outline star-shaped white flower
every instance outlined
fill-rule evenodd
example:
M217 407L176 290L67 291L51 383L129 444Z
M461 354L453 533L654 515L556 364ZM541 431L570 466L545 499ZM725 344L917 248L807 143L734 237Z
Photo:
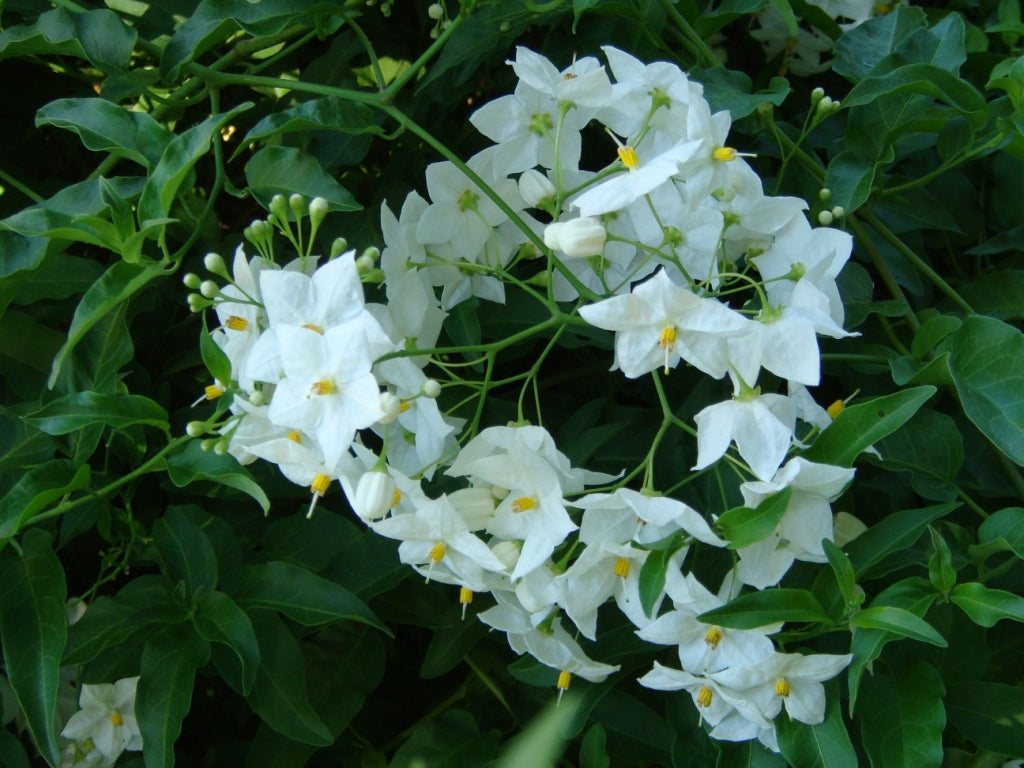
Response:
M137 751L142 749L142 738L134 711L136 690L139 677L123 678L114 684L82 685L79 702L81 709L72 716L61 732L62 736L80 742L90 739L93 745L111 765L125 751Z

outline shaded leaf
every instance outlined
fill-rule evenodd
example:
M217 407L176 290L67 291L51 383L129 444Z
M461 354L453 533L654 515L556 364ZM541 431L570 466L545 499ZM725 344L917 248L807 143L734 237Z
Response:
M137 36L135 30L125 24L117 14L107 9L88 10L74 14L61 7L42 13L34 24L13 26L0 33L0 59L38 55L73 56L86 59L95 66L106 71L122 69L128 66Z
M86 391L71 394L48 403L39 410L23 417L26 422L51 435L63 435L93 424L101 424L117 428L122 428L136 424L156 426L168 431L167 413L161 406L148 398L138 395L111 395Z
M827 617L822 607L811 593L805 590L779 588L743 594L725 605L702 614L697 617L699 621L720 626L741 629L752 629L779 622L827 622Z
M863 609L852 616L849 623L853 627L882 630L897 635L914 639L941 647L948 645L945 639L927 622L910 611L894 606L873 606Z
M1024 689L1015 686L991 682L965 682L947 686L946 707L948 720L960 730L981 749L1016 757L1024 757Z
M251 689L259 666L260 656L258 642L251 621L244 611L227 595L218 591L205 591L198 596L195 603L195 610L192 621L197 632L205 641L221 643L228 646L237 656L242 668L242 695L247 695Z
M976 623L984 627L993 627L999 620L1006 619L1024 622L1024 597L1004 590L989 588L978 582L970 582L957 585L950 596L951 601L958 606Z
M824 722L811 726L782 715L775 720L780 750L792 768L857 768L858 761L843 719L838 692L838 685L834 681L826 686L827 700Z
M299 194L306 198L323 197L328 203L328 209L332 211L347 211L360 210L362 206L332 177L326 174L315 158L295 148L279 146L269 146L261 149L248 161L245 168L246 180L254 196L264 207L269 208L271 198L279 193L287 197L293 194Z
M170 508L164 516L156 521L153 527L153 542L156 547L163 571L173 580L184 582L190 598L195 600L201 592L213 590L218 583L218 565L213 545L203 531L185 516L180 509Z
M865 682L861 695L863 703L870 715L861 719L861 731L864 747L870 758L872 768L939 768L943 761L943 732L947 723L942 700L945 690L941 676L932 666L922 661L916 661L908 670L890 675L876 673Z
M242 491L257 501L265 513L269 511L270 503L264 491L252 478L248 471L229 455L218 455L213 452L204 452L201 447L199 441L190 441L183 450L168 457L166 461L169 479L178 487L183 487L200 480L207 480Z

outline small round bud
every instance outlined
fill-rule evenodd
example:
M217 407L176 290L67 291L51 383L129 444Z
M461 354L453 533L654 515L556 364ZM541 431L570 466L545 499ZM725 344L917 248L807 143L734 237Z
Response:
M335 258L346 250L348 246L347 239L339 237L332 241L329 258L331 259Z
M366 248L361 255L361 257L370 259L375 263L380 257L380 250L373 246L369 246L371 247Z
M529 206L535 208L543 208L553 202L556 192L556 188L546 175L535 169L531 169L522 173L518 181L519 194Z
M201 279L196 273L186 273L183 277L182 281L184 286L192 290L198 290L201 283Z
M248 395L248 400L251 405L258 407L264 405L266 402L266 397L261 390L255 390Z
M402 400L390 392L383 392L380 397L380 402L381 408L384 413L380 420L380 423L387 424L392 423L402 411Z
M229 442L228 438L222 438L214 442L213 451L216 455L221 456L225 455L228 452Z
M422 384L421 391L424 396L432 399L438 397L441 391L441 387L440 383L433 379L428 379Z
M824 89L820 87L815 87L812 91L810 96L811 104L815 105L823 99L825 95Z
M833 100L831 106L831 111L833 114L839 111L842 105L840 100Z
M207 452L213 449L218 439L212 438L208 438L200 441L200 446L201 450Z
M600 255L604 249L607 233L605 229L595 217L582 217L565 222L563 227L558 234L560 248L569 258L583 258Z
M290 196L288 202L289 206L293 213L297 221L306 213L307 207L306 200L302 195L295 193Z
M439 3L433 3L428 7L427 12L429 18L433 20L440 20L444 15L444 9Z
M328 203L323 197L316 197L309 203L309 216L311 224L314 228L319 226L325 218L328 211Z
M833 101L830 97L826 96L825 95L817 105L816 112L820 117L831 113Z
M373 270L375 266L374 260L364 254L355 260L355 265L359 274L364 275Z
M822 202L827 201L831 198L831 190L828 188L822 188L819 192L819 198Z
M191 312L198 313L210 305L209 300L205 299L198 293L193 293L188 295L187 299L187 303Z
M834 218L832 213L826 210L822 211L818 214L818 222L823 226L830 226L833 222Z
M212 299L218 295L220 291L220 287L213 280L206 280L201 283L200 288L200 292L202 296L208 299Z
M845 211L844 207L840 206L836 206L831 209L833 217L837 219L841 218L845 215Z
M226 265L223 258L219 254L211 252L204 257L204 266L210 272L218 275L227 276L227 272Z
M191 421L186 426L186 434L189 436L194 438L199 437L207 432L207 424L199 421Z

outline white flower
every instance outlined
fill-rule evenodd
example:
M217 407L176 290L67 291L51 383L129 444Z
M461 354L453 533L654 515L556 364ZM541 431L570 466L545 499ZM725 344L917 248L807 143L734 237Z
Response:
M142 749L142 739L134 712L136 689L139 677L119 679L115 684L83 685L79 701L81 710L73 715L60 734L79 743L88 739L111 765L123 751L138 751Z
M696 676L686 671L673 669L654 662L653 669L637 681L642 685L655 690L676 690L685 689L690 695L698 709L701 718L714 727L735 712L758 728L765 728L771 725L754 706L715 680L713 676L703 677Z
M698 459L693 469L703 469L724 455L731 441L735 441L737 450L757 477L766 480L771 478L783 461L792 441L796 418L796 405L785 396L773 394L755 395L745 396L706 407L694 417L698 427Z

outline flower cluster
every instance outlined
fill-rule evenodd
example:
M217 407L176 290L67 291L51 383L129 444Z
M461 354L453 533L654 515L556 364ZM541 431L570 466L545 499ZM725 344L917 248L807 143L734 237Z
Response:
M216 433L206 444L248 462L259 458L276 463L289 479L312 488L314 504L337 478L356 514L378 534L398 540L400 559L430 579L457 586L464 608L479 593L490 593L495 603L478 618L507 635L510 647L556 670L563 691L573 675L599 682L619 668L590 658L578 639L597 640L600 607L613 600L644 641L678 647L680 670L658 664L639 681L650 688L689 691L716 739L759 739L775 749L773 719L784 707L793 718L813 724L824 718L824 681L840 672L850 656L781 653L771 638L780 624L742 631L703 623L698 617L732 599L746 586L759 590L778 584L795 561L826 562L822 541L834 539L831 505L852 479L854 470L814 463L799 456L798 422L808 426L803 438L829 426L830 418L807 391L821 380L817 336L846 337L836 279L852 250L848 234L808 224L803 199L765 196L758 175L726 141L731 116L712 112L699 86L671 63L647 64L607 46L608 69L593 58L580 58L564 71L523 47L511 63L520 81L513 93L486 104L470 120L494 144L463 163L441 161L426 168L427 199L412 191L396 216L386 205L381 213L385 251L357 256L339 244L320 267L308 251L324 211L321 201L275 201L270 219L252 224L246 234L260 255L235 254L232 274L215 256L207 264L227 285L186 279L201 290L192 307L214 307L220 324L210 338L224 361L207 393L221 403L214 419L189 425L191 434ZM731 385L731 396L696 413L697 473L727 459L745 479L738 488L748 509L782 493L787 503L773 530L738 547L738 560L716 596L685 565L695 547L726 548L725 533L695 507L654 490L650 461L617 477L574 467L546 429L520 421L506 426L481 426L479 408L470 426L437 406L441 391L466 385L435 350L448 311L470 297L501 303L512 288L542 303L553 316L614 333L614 369L629 378L658 377L683 364ZM267 232L282 231L304 256L284 267L272 262ZM580 168L584 139L605 142L610 160L603 168ZM642 589L640 575L653 555L668 563L662 584ZM385 303L366 303L362 282L382 277ZM433 493L430 480L443 469L448 493ZM423 371L432 363L448 378L442 385ZM300 218L308 211L313 232L304 242ZM627 486L644 469L641 488Z

